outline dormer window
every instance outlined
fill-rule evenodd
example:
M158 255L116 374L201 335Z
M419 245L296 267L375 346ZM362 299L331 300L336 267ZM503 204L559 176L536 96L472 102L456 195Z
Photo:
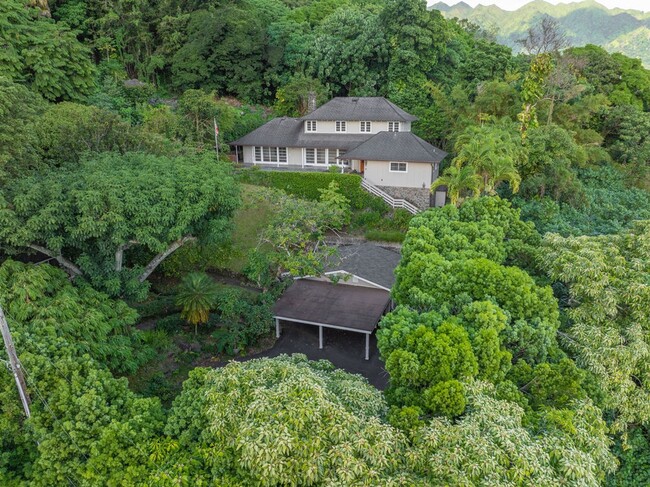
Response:
M360 132L363 133L370 133L371 131L371 122L369 121L361 121L360 124Z
M400 130L400 122L388 122L388 131L395 132L399 132Z
M336 121L335 124L335 131L338 132L346 132L347 130L347 126L346 121Z
M306 132L316 132L317 130L317 122L314 120L309 120L307 121L306 122Z

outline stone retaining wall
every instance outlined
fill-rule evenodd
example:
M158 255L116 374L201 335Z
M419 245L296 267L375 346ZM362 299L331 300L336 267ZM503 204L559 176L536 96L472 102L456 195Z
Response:
M421 188L399 187L378 186L380 189L394 198L399 199L403 199L413 204L423 210L430 208L430 198L431 194L428 188L423 189Z

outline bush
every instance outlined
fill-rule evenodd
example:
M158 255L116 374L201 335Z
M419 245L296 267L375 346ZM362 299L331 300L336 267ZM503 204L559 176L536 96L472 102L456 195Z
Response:
M391 229L400 230L406 232L408 229L410 222L414 215L408 211L404 209L396 209L393 213L391 218L384 219L385 225L384 229Z
M361 211L363 212L358 212L352 215L350 227L353 228L363 228L367 229L376 228L381 222L382 218L382 214L378 211Z
M157 320L155 327L156 331L157 330L163 331L169 334L175 334L187 323L181 317L179 312L175 314L171 315Z
M370 230L365 233L365 238L372 241L395 242L400 243L404 240L405 236L404 232L393 230Z
M144 319L163 316L166 316L173 312L178 311L178 307L175 303L175 297L170 295L164 295L162 296L158 296L151 300L143 303L137 303L132 305L138 312L140 319Z
M239 172L239 179L243 183L266 186L280 189L292 195L305 199L317 201L321 198L319 189L326 190L332 181L336 181L342 194L348 198L353 209L359 210L367 208L383 213L389 210L388 205L380 198L371 195L361 188L361 176L352 174L331 173L327 172L311 173L280 171L262 171L258 169L244 169Z
M171 340L167 332L161 329L150 330L142 331L140 335L144 344L150 347L154 350L159 351L167 349L171 344Z
M221 292L217 299L217 308L219 316L209 324L213 324L215 320L221 325L213 335L217 340L217 348L219 352L226 352L231 354L238 350L254 344L270 331L273 323L271 309L272 299L267 294L251 295L245 291L229 288Z

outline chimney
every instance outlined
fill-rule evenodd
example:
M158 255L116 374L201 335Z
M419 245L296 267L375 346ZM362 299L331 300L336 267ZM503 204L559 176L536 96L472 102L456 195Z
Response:
M311 113L317 108L316 93L313 91L309 91L307 97L308 97L307 102L307 110L306 114L310 114Z

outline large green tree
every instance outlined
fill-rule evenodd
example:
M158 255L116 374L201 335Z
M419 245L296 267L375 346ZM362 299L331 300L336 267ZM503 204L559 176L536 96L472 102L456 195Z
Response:
M271 359L261 359L240 363L234 362L222 369L195 369L184 385L183 392L174 403L165 433L179 443L174 461L167 461L163 472L152 472L152 477L159 479L158 485L164 485L165 474L174 477L185 474L190 484L269 485L319 485L331 483L350 485L382 485L392 476L400 462L400 454L406 446L405 436L380 421L386 406L381 394L360 377L336 370L326 361L308 361L303 355Z
M311 39L307 64L308 72L320 79L334 96L376 96L385 83L384 75L388 57L388 47L378 15L358 8L341 8L327 18L318 28Z
M640 222L628 231L608 236L564 238L550 233L545 237L542 261L550 277L568 286L568 298L565 312L569 322L562 332L563 343L575 354L578 363L595 375L606 397L605 405L615 413L614 428L621 431L631 424L645 424L650 416L650 366L650 344L648 339L650 322L650 289L648 282L650 271L650 225L646 222Z
M140 344L140 333L133 327L138 315L123 302L113 300L87 286L73 286L63 271L46 264L35 266L6 260L0 267L0 302L12 333L31 399L31 419L25 420L13 376L6 367L0 368L0 485L134 485L134 479L149 468L149 441L162 432L163 415L159 400L139 398L129 390L126 379L115 379L106 366L119 373L131 373L151 355Z
M5 0L0 5L0 41L3 47L0 57L0 70L5 76L28 83L33 91L39 93L45 98L52 101L81 99L92 92L94 87L93 70L89 49L76 39L75 35L63 24L59 24L42 16L38 8L28 7L24 0Z
M39 175L16 180L2 189L0 238L4 247L18 251L32 250L54 259L74 277L86 277L97 287L115 295L125 294L140 297L146 288L143 284L160 263L178 248L191 241L218 241L226 235L232 215L238 203L238 188L227 166L205 156L167 158L135 153L122 155L107 153L81 161L75 169L51 170Z
M23 174L39 167L40 160L37 147L39 143L34 127L39 115L44 107L43 99L21 84L17 83L6 77L0 75L0 181Z

